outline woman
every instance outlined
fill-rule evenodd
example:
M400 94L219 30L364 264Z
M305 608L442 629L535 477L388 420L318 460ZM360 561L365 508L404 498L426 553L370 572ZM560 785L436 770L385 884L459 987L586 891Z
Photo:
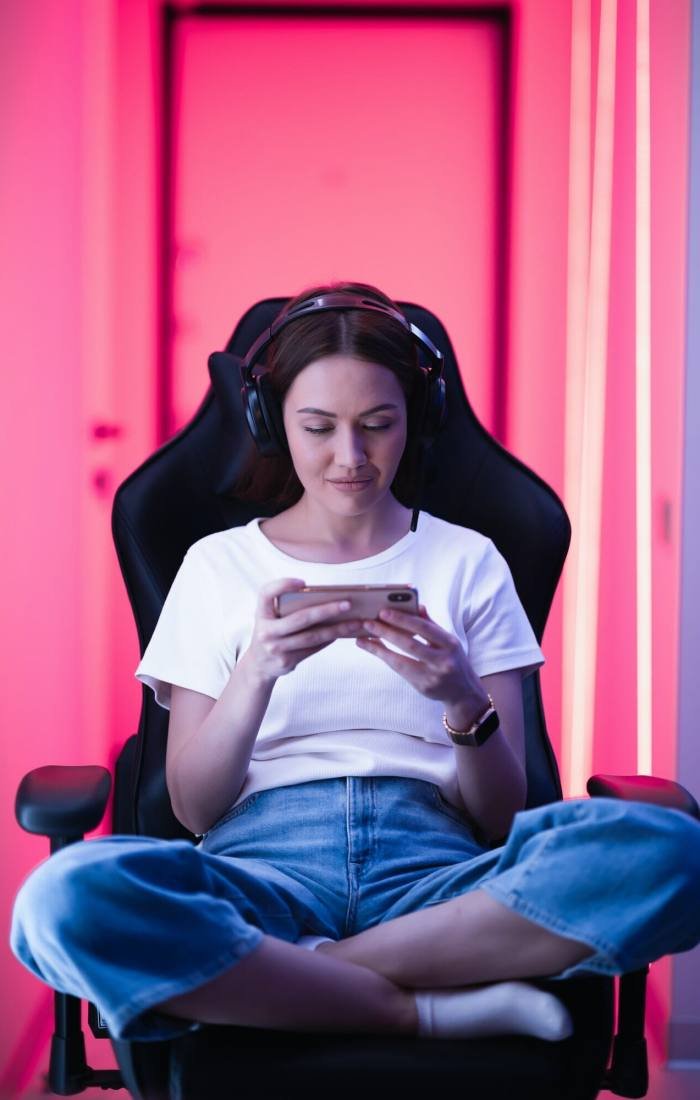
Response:
M46 861L24 884L15 909L12 946L20 959L49 984L95 1001L115 1038L161 1038L210 1022L295 1030L388 1033L449 1038L516 1031L556 1041L571 1033L571 1020L559 999L519 979L622 972L698 942L699 824L679 812L636 803L574 800L527 811L521 682L543 659L502 558L486 537L422 513L417 529L406 504L417 471L415 442L422 432L426 393L413 338L389 298L372 286L350 283L308 289L287 305L285 313L327 292L360 293L391 311L349 308L315 311L285 324L270 345L263 384L269 402L275 402L282 455L252 463L238 493L287 504L276 516L201 538L186 554L136 675L170 711L166 773L174 813L200 843L113 836L74 845ZM395 611L374 620L338 620L341 600L277 617L275 597L308 584L415 584L422 599L419 614Z

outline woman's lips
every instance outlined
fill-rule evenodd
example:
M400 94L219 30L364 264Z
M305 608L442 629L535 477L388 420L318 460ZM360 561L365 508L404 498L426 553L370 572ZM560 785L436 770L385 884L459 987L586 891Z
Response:
M343 492L356 492L361 491L367 487L371 482L371 478L366 479L348 480L329 480L330 485Z

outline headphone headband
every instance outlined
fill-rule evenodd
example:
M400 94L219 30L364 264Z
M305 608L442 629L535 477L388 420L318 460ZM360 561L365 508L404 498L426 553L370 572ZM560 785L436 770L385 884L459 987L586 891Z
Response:
M244 382L251 377L251 373L262 353L279 332L288 324L307 314L329 310L358 309L375 311L391 317L398 322L427 352L432 364L429 370L441 375L443 362L443 354L422 330L412 323L398 310L376 299L350 291L340 291L320 295L303 301L287 313L282 313L257 338L242 361L241 371L244 376Z

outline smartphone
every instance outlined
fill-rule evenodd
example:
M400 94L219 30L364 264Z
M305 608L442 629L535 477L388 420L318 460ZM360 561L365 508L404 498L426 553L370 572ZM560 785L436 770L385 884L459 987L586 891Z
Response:
M281 593L274 601L275 611L278 617L283 617L294 611L311 606L346 599L350 600L351 606L349 610L340 613L324 621L332 623L353 619L377 619L380 611L385 608L403 610L417 615L419 611L418 592L414 587L404 584L389 585L307 586L298 590Z

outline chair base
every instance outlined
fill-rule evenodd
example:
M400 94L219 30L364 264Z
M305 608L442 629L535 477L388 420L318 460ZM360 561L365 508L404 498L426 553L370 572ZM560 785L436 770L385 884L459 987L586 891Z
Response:
M86 1089L95 1087L118 1090L125 1086L120 1070L94 1070L86 1063L85 1054L84 1037L81 1031L77 1036L65 1037L56 1035L52 1037L50 1057L50 1070L47 1076L48 1087L51 1092L61 1096L74 1095L82 1092Z
M647 1094L649 1084L647 1046L645 1038L630 1039L618 1034L614 1039L612 1064L605 1077L605 1087L616 1095L627 1098L641 1098Z

